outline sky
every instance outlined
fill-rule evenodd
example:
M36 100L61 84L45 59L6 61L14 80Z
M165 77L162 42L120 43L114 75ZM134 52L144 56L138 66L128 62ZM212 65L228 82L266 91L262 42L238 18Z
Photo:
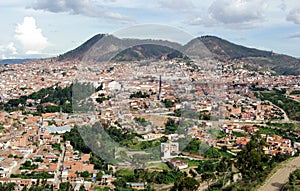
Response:
M205 35L214 35L241 45L300 57L300 5L298 0L181 0L153 0L149 1L141 0L0 0L0 59L53 57L75 48L96 34L102 33L107 34L118 34L131 33L133 37L138 35L134 28L139 28L138 33L148 34L159 33L163 38L167 38L168 34L173 35L169 30L160 30L160 26L165 26L183 31L193 38ZM182 35L177 32L178 42ZM147 28L149 25L154 27Z

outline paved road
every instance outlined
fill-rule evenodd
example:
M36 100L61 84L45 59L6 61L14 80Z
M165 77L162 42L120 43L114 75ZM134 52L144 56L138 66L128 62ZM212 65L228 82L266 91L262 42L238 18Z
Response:
M21 164L25 163L26 159L27 161L28 156L32 154L32 152L28 152L25 156L23 156L24 158L18 161L16 165L10 170L6 176L6 178L8 178L12 175L10 174L15 174L18 169L19 171L19 169L21 166Z
M61 144L62 151L58 160L57 170L56 171L54 179L56 183L60 183L61 181L62 172L60 168L63 164L65 155L65 149L66 149L65 145Z
M257 190L262 191L279 191L284 184L288 182L289 175L290 173L298 168L300 168L300 156L289 161L276 171L276 173L272 175L270 179L259 189Z

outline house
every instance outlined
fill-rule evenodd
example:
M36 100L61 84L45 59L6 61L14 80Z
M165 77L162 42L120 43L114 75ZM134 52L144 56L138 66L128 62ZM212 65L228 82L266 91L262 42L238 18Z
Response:
M146 188L145 187L146 183L129 183L132 189L142 190Z
M104 184L113 182L115 179L116 178L111 175L102 175L101 179L101 183Z
M175 160L171 160L166 163L170 166L170 168L174 169L178 169L180 170L188 168L188 163L187 161Z
M158 139L165 136L165 134L160 134L150 133L148 134L143 135L141 136L145 139L144 140L150 141L153 140Z

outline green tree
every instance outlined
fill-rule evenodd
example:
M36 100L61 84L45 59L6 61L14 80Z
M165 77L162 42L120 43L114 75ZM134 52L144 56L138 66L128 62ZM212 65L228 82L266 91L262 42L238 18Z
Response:
M197 172L194 171L196 170L190 169L189 171L189 175L190 173L194 179L197 175Z
M72 189L72 187L70 183L68 182L63 182L61 183L60 183L59 187L59 191L71 191Z
M243 178L247 179L251 181L257 178L264 170L264 163L268 163L269 157L265 155L263 151L264 141L262 141L260 137L256 136L254 136L247 144L238 155L236 165L238 169L239 169L243 176Z
M98 180L102 180L101 179L103 175L102 171L100 169L96 176L97 181Z
M210 182L214 180L215 178L216 180L216 177L214 173L212 172L205 172L201 174L201 179L202 181L207 183L208 185L208 190L210 190Z
M184 177L186 178L180 179L181 180L175 182L173 188L172 186L171 191L194 191L198 189L199 185L200 185L198 181L193 178L189 177Z

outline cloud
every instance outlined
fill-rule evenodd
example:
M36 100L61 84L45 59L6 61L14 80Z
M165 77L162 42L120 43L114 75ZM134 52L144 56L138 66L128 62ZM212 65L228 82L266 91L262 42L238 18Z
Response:
M109 12L108 10L101 8L98 7L95 3L95 1L89 0L36 0L32 6L31 8L35 9L36 10L42 10L51 12L58 13L64 12L77 15L82 15L90 17L97 17L115 20L127 21L127 22L131 20L129 18L118 13L113 12Z
M12 53L10 54L16 55L17 53L18 55L17 50L15 47L13 42L11 42L7 45L7 49Z
M210 6L209 6L205 12L200 12L189 18L184 21L191 25L202 25L208 27L221 27L237 29L248 29L253 28L258 26L260 22L264 21L265 17L265 12L268 5L262 0L214 0Z
M15 30L16 34L15 39L20 42L23 47L24 51L25 49L26 54L33 54L39 53L48 46L49 46L49 43L46 37L43 36L42 31L41 29L36 26L36 22L34 18L32 17L24 17L23 23L22 24L18 24Z
M281 0L281 2L279 6L278 6L282 11L286 11L287 7L286 1L285 0Z
M9 58L14 58L14 56L18 54L17 49L15 47L13 42L11 42L6 45L0 45L1 59L7 59L7 56L9 56Z
M288 36L286 37L292 39L299 38L300 38L300 32L292 34Z
M296 24L300 24L300 8L298 8L291 10L288 14L286 20L289 21L290 21Z
M251 22L261 20L264 18L264 11L266 7L266 4L261 0L215 0L210 7L208 11L209 11L209 15L214 19L222 23L227 24L242 24Z
M164 8L173 9L178 11L179 10L186 11L190 9L193 9L194 5L192 1L193 0L160 0L159 3L162 8Z

